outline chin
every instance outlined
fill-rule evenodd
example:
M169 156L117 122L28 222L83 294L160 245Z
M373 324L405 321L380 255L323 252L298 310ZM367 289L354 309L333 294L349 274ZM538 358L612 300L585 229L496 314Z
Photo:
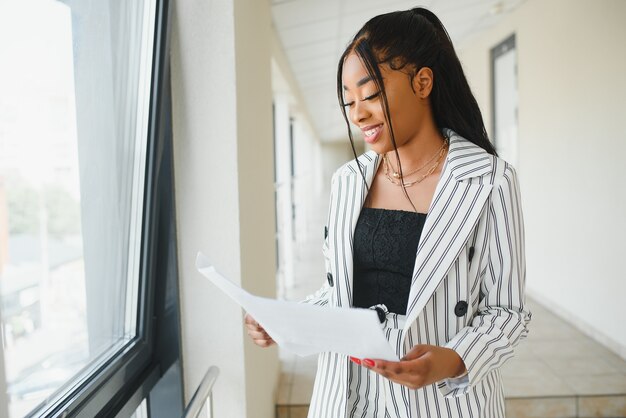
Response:
M393 151L393 146L390 144L382 144L377 142L377 143L372 144L368 144L370 150L374 151L375 152L380 155L380 154L384 154Z

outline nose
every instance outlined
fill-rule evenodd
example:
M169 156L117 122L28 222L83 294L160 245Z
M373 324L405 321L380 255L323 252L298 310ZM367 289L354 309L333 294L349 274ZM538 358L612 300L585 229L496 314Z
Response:
M363 102L359 100L355 100L354 104L350 110L350 117L353 123L358 126L362 124L360 123L365 120L372 115L366 102Z

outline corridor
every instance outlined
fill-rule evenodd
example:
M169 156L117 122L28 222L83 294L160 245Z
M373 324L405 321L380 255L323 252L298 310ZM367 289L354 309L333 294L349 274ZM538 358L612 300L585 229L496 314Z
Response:
M626 417L626 361L589 337L529 296L528 301L533 317L528 338L517 347L515 357L503 366L503 374L508 418ZM319 205L312 209L308 227L308 239L296 244L294 268L295 276L294 285L284 290L286 299L299 300L317 289L325 281L324 266L321 250L321 233L323 228L329 191L325 191L317 201ZM316 356L301 358L282 351L280 355L282 368L277 399L277 418L305 418L312 391L316 368Z

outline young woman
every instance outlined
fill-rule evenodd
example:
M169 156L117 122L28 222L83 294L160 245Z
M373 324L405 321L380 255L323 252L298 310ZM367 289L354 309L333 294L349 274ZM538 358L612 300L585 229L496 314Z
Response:
M321 305L376 308L388 339L402 360L395 363L378 359L357 359L330 352L320 355L309 417L321 418L362 417L505 417L500 365L513 356L513 348L526 336L531 315L525 304L525 266L523 221L516 169L498 157L487 136L482 117L445 28L435 15L422 7L373 17L355 36L342 55L338 67L338 95L345 119L360 129L371 150L357 157L350 128L348 133L356 159L340 167L332 177L331 198L323 248L328 278L323 287L304 302ZM267 346L274 342L249 314L245 320L250 335L258 345Z

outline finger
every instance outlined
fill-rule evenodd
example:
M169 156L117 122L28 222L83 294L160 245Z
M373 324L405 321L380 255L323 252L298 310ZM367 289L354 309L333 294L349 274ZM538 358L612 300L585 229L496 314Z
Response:
M248 334L251 338L261 340L261 339L265 340L266 339L270 339L270 338L266 333L262 332L252 331L248 331Z
M392 382L397 384L411 387L411 376L403 375L404 374L395 375L389 371L381 370L369 369L382 376L386 379Z
M251 324L254 325L259 326L259 323L248 313L247 313L244 318L245 323Z
M267 340L252 340L254 343L260 347L268 347L270 346L270 342Z
M257 327L247 328L247 334L251 336L252 338L261 339L273 340L269 334L263 328Z
M385 377L390 378L396 378L403 373L403 369L404 365L400 362L394 362L378 359L375 360L371 359L364 359L362 363L368 368L375 372L380 374Z
M253 323L246 323L245 326L249 329L253 329L262 331L266 331L264 329L259 323L255 322Z
M363 361L363 365L371 370L396 383L415 389L423 386L424 378L420 367L414 364L420 360L395 362L391 361L379 360L364 359ZM371 362L375 363L372 367Z
M259 325L257 321L249 314L246 314L244 318L244 322L247 324L258 326Z
M410 384L403 380L398 378L399 379L392 377L386 377L386 379L394 383L405 386L410 386Z
M261 347L268 347L276 343L271 339L258 339L252 341L257 345Z
M265 332L264 328L261 327L257 325L251 324L246 324L245 326L247 330L261 332Z

